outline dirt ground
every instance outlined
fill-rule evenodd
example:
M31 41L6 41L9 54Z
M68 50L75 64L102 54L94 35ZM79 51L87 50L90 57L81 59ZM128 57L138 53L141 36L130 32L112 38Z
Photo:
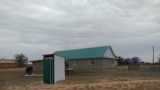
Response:
M35 89L42 90L159 90L160 88L160 80L136 80L132 81L121 81L105 82L98 83L82 84L71 84L63 83L66 81L62 81L53 85L51 85L45 84L41 82L37 82L33 84L29 84L25 86L19 86L9 87L8 90L37 90Z
M5 80L4 84L0 82L0 90L44 90L160 90L160 72L152 72L154 71L147 68L147 71L145 70L132 71L128 71L124 69L120 70L100 70L80 71L76 71L74 75L72 76L68 76L67 75L66 80L60 81L55 84L44 84L42 80L43 77L25 77L24 74L24 69L17 69L11 70L13 69L7 70L0 70L0 80Z

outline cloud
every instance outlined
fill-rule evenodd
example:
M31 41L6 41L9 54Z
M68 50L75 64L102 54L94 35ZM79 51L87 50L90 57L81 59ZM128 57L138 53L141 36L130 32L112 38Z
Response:
M142 58L142 60L149 61L152 56L148 54L152 53L152 46L155 45L156 56L160 53L159 40L160 36L159 25L160 21L159 17L160 13L160 4L159 0L148 0L130 1L122 0L118 1L108 0L80 0L82 1L72 0L67 1L63 0L49 0L44 2L43 0L8 0L1 0L0 3L0 50L0 58L6 57L7 58L13 58L14 54L19 53L23 53L28 55L29 59L42 59L42 55L48 53L52 53L57 50L61 50L90 47L98 46L111 45L117 55L117 56L128 57L138 56Z

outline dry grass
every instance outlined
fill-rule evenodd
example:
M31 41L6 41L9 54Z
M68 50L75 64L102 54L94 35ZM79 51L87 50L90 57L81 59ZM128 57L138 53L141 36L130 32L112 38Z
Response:
M25 68L19 68L17 69L1 69L0 72L0 80L2 80L4 81L0 83L0 90L6 90L7 86L8 87L14 86L12 87L19 86L26 86L28 84L33 83L37 81L41 81L42 79L42 77L27 77L23 76L25 75Z
M5 85L1 85L0 88L0 90L37 90L35 89L40 90L160 90L160 72L147 72L141 69L142 70L137 71L117 70L94 70L86 71L84 70L76 71L74 75L72 76L67 76L65 81L60 81L57 83L53 85L44 84L42 81L42 77L25 77L24 74L25 74L24 69L20 69L14 70L16 69L12 70L0 70L0 79L5 79Z

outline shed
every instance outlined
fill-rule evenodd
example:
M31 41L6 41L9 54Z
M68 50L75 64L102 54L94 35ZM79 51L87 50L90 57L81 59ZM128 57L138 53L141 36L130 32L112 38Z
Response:
M32 62L33 72L35 74L43 74L43 60L34 60L29 62Z
M43 68L44 71L43 72L44 76L43 74L43 79L44 83L52 84L55 83L60 80L65 80L65 69L64 71L65 67L64 62L64 58L60 56L52 54L46 54L48 55L44 55Z

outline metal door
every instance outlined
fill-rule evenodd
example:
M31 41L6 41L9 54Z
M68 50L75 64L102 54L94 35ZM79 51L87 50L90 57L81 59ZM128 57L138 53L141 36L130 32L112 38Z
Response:
M44 60L43 66L44 72L43 70L44 74L43 79L44 83L53 84L54 82L54 61L53 57L45 57Z

